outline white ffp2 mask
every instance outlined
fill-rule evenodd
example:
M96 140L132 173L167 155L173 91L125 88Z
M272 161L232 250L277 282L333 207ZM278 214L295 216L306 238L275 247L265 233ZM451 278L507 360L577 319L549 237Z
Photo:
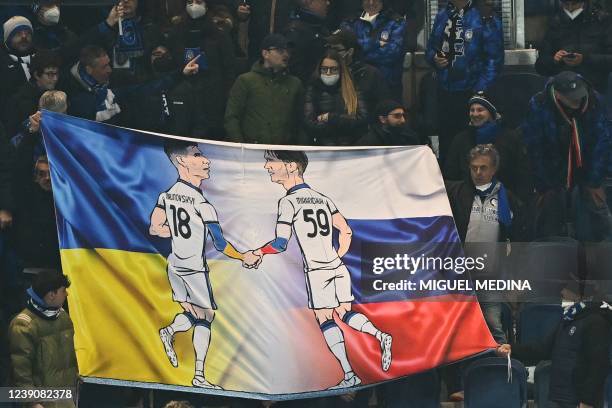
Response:
M207 8L205 4L201 4L194 3L186 5L186 11L192 19L197 19L205 15L207 11Z

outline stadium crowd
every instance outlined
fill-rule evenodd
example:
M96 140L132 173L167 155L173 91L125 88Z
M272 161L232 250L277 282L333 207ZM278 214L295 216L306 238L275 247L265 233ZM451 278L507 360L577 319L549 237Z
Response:
M539 46L535 71L547 79L545 86L531 98L521 125L515 129L504 122L504 102L488 93L504 70L504 40L502 22L487 0L451 0L436 16L424 51L435 80L437 130L430 134L421 124L422 106L406 109L403 99L403 64L406 51L413 51L411 22L417 1L390 0L122 0L109 7L83 7L78 17L58 0L35 0L30 7L0 6L1 35L0 62L0 386L60 386L76 382L77 371L72 340L73 328L64 305L70 283L61 272L49 165L40 131L43 109L119 126L197 138L248 143L325 146L378 146L427 145L436 151L461 241L468 247L472 243L500 243L542 241L563 237L581 243L610 242L612 225L605 180L612 175L612 128L611 123L612 21L604 6L576 0L561 0ZM550 398L555 407L602 407L604 382L609 370L611 310L598 307L610 292L592 298L585 295L585 273L576 273L564 289L565 313L562 322L584 320L579 333L581 339L599 338L577 351L576 338L563 337L563 326L540 348L514 344L502 327L502 301L480 298L483 313L503 356L514 350L519 357L554 361ZM339 397L273 404L277 406L367 406L373 401L371 388ZM375 389L377 401L389 407L407 406L410 397L401 392L408 378ZM462 400L461 363L442 370L447 398ZM166 399L192 399L194 405L260 406L262 402L169 395ZM146 393L135 390L116 390L115 406L136 406ZM36 352L52 356L43 362L33 359ZM61 406L42 402L34 407Z

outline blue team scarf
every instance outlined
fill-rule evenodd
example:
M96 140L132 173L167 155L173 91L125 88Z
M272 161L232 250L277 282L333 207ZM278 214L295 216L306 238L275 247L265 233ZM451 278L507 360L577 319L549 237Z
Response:
M50 307L45 303L43 299L38 296L34 291L32 287L29 287L26 292L30 296L27 302L27 306L42 315L47 318L54 319L60 314L61 308L54 308Z
M505 186L500 182L493 178L490 187L485 190L481 190L475 189L478 196L483 200L487 198L493 191L499 184L498 197L498 219L500 223L506 227L510 227L512 222L512 218L507 192Z
M108 86L104 84L100 84L91 76L87 73L83 65L79 64L78 71L80 78L93 92L95 96L96 108L96 112L107 110L105 102L107 98L108 92Z
M476 137L476 144L494 144L497 136L499 132L499 125L497 121L491 121L493 122L488 122L481 126L475 129Z
M125 19L121 20L123 35L119 36L115 48L116 53L128 58L144 56L144 49L143 32L140 23L139 18L134 18L132 19Z
M586 308L586 304L583 302L577 302L568 308L564 310L563 315L563 320L568 321L573 321L576 316L579 313Z

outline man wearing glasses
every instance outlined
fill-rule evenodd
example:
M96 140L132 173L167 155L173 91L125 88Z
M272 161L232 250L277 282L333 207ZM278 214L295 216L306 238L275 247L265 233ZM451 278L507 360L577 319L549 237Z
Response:
M367 135L358 141L357 145L374 146L392 146L415 145L421 145L428 144L428 140L421 137L407 125L407 113L405 108L398 102L391 100L385 100L378 104L376 108L376 113L377 119L376 123L371 124Z
M32 62L30 66L31 79L25 83L9 98L9 102L5 108L3 114L3 118L9 138L21 131L21 125L29 116L34 114L38 109L39 100L44 92L56 89L59 77L59 68L61 64L60 58L54 53L41 51L32 58Z
M225 128L229 141L248 143L285 144L295 143L300 131L299 125L303 103L303 88L299 79L287 73L287 67L289 60L288 44L284 36L277 34L270 34L263 41L261 47L261 58L253 66L251 71L238 77L230 92L225 115Z

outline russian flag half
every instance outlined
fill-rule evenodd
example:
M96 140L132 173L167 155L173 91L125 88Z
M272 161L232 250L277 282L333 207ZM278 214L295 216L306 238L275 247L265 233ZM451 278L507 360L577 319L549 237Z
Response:
M335 393L420 372L485 351L495 346L469 282L468 271L480 261L464 259L437 162L428 147L366 148L311 148L247 145L198 141L114 127L44 111L42 127L52 175L63 269L72 281L69 300L80 374L88 381L270 399L297 398Z

